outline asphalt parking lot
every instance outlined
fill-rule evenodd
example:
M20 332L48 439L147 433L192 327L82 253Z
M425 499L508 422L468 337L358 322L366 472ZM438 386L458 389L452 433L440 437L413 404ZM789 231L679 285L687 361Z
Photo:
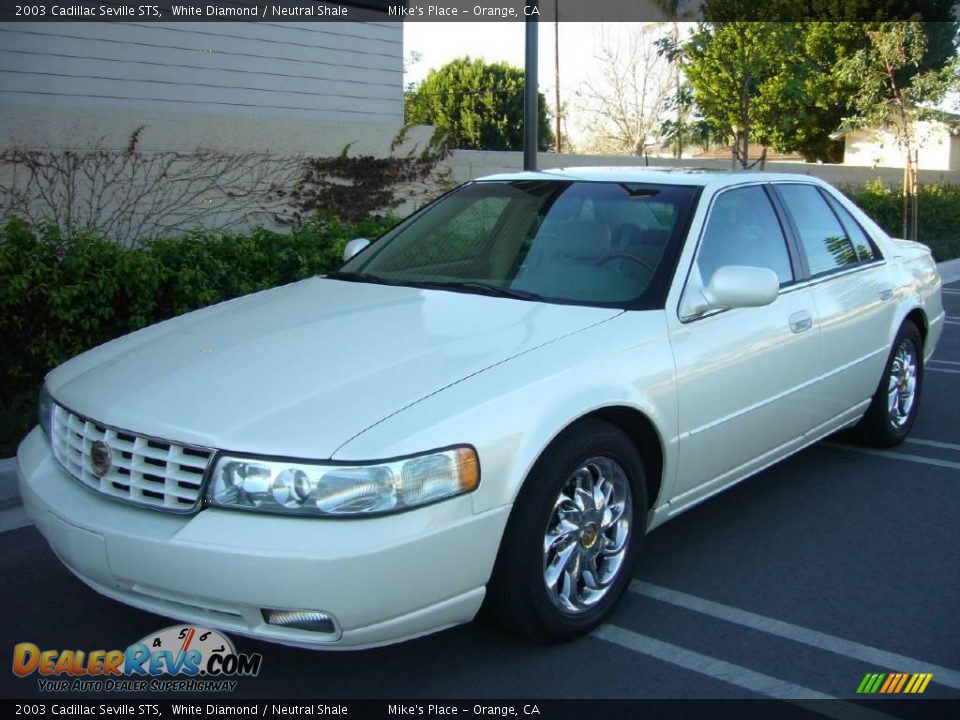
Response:
M921 698L960 698L960 326L960 281L945 289L948 324L934 360L927 367L922 409L909 441L892 451L874 451L830 439L714 498L651 534L632 590L612 618L591 637L558 646L533 646L476 623L398 646L363 652L317 653L234 638L239 651L263 653L261 675L241 681L234 697L339 698L853 698L866 673L933 673ZM0 697L42 697L35 679L16 679L9 670L13 644L29 640L42 648L120 648L172 622L99 597L64 569L32 526L0 532L0 555L6 586L0 644L7 659L0 671ZM17 525L15 509L0 513L7 527Z

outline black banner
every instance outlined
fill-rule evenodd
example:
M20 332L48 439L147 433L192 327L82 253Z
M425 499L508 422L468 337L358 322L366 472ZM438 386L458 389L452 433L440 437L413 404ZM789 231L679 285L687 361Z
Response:
M48 718L111 717L167 719L173 717L248 717L271 718L298 716L366 719L395 718L527 718L533 720L588 720L594 718L626 718L694 720L770 720L800 720L806 718L850 718L883 717L907 720L953 720L960 715L960 701L914 699L859 701L825 700L622 700L552 699L420 700L236 700L186 698L182 700L155 700L136 697L131 699L79 700L65 698L30 700L4 700L0 706L10 718Z
M416 0L348 0L341 2L309 0L149 0L0 0L0 22L203 22L207 21L278 22L477 22L554 21L558 16L561 21L643 22L648 21L745 20L779 21L904 20L913 16L919 7L907 0L743 0L682 0L673 7L671 3L652 0L489 0L438 0L431 2ZM952 21L956 16L956 4L944 0L939 3L926 3L923 19L929 21Z

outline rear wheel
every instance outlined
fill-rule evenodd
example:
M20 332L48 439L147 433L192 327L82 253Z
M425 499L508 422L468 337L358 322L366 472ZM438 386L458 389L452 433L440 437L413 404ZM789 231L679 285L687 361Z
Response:
M918 411L923 380L923 344L920 332L916 325L908 321L900 329L887 362L884 373L869 408L856 429L857 436L865 443L881 447L889 447L901 443L910 432Z
M514 505L488 589L485 613L506 628L540 641L562 641L587 632L601 622L623 593L631 577L633 566L644 536L647 506L642 463L637 449L623 432L604 422L587 419L560 434L536 464Z

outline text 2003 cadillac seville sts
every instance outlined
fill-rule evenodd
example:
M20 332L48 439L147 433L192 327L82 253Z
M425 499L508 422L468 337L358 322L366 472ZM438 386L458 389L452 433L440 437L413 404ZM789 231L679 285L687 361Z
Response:
M50 372L40 401L40 424L19 447L19 484L26 510L65 565L103 595L161 614L280 643L328 649L371 646L405 639L471 620L483 606L504 625L537 639L563 639L588 631L611 610L630 578L646 532L706 498L839 429L855 424L865 441L891 446L907 436L917 412L925 365L942 332L941 278L926 247L892 239L826 183L804 176L607 169L506 174L468 183L415 214L330 274L220 304L150 327L85 353Z

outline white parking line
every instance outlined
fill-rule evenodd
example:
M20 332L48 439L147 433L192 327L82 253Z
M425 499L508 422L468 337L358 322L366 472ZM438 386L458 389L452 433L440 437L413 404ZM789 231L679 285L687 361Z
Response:
M592 632L592 636L630 650L689 670L767 697L784 700L807 707L804 700L834 700L834 703L818 703L814 707L817 713L844 720L890 720L891 716L852 704L840 701L836 697L702 654L614 625L602 625Z
M629 588L631 592L730 622L868 663L887 670L895 669L912 672L933 672L933 682L960 690L960 671L937 665L817 631L656 585L633 579Z
M614 625L607 625L598 627L591 635L606 641L655 658L769 697L781 699L801 699L836 700L834 696L826 694L696 652Z
M908 443L927 446L951 450L960 451L960 444L949 443L945 442L913 438L907 437L904 442Z
M935 359L931 359L930 362L932 363L948 365L956 366L960 366L960 362L945 360Z
M927 371L954 374L960 374L960 369L951 369L936 367L928 367L924 369Z
M820 446L828 448L866 454L890 459L894 459L925 464L953 469L960 469L960 462L948 461L935 458L929 458L912 454L886 450L881 450L829 442L821 442Z

